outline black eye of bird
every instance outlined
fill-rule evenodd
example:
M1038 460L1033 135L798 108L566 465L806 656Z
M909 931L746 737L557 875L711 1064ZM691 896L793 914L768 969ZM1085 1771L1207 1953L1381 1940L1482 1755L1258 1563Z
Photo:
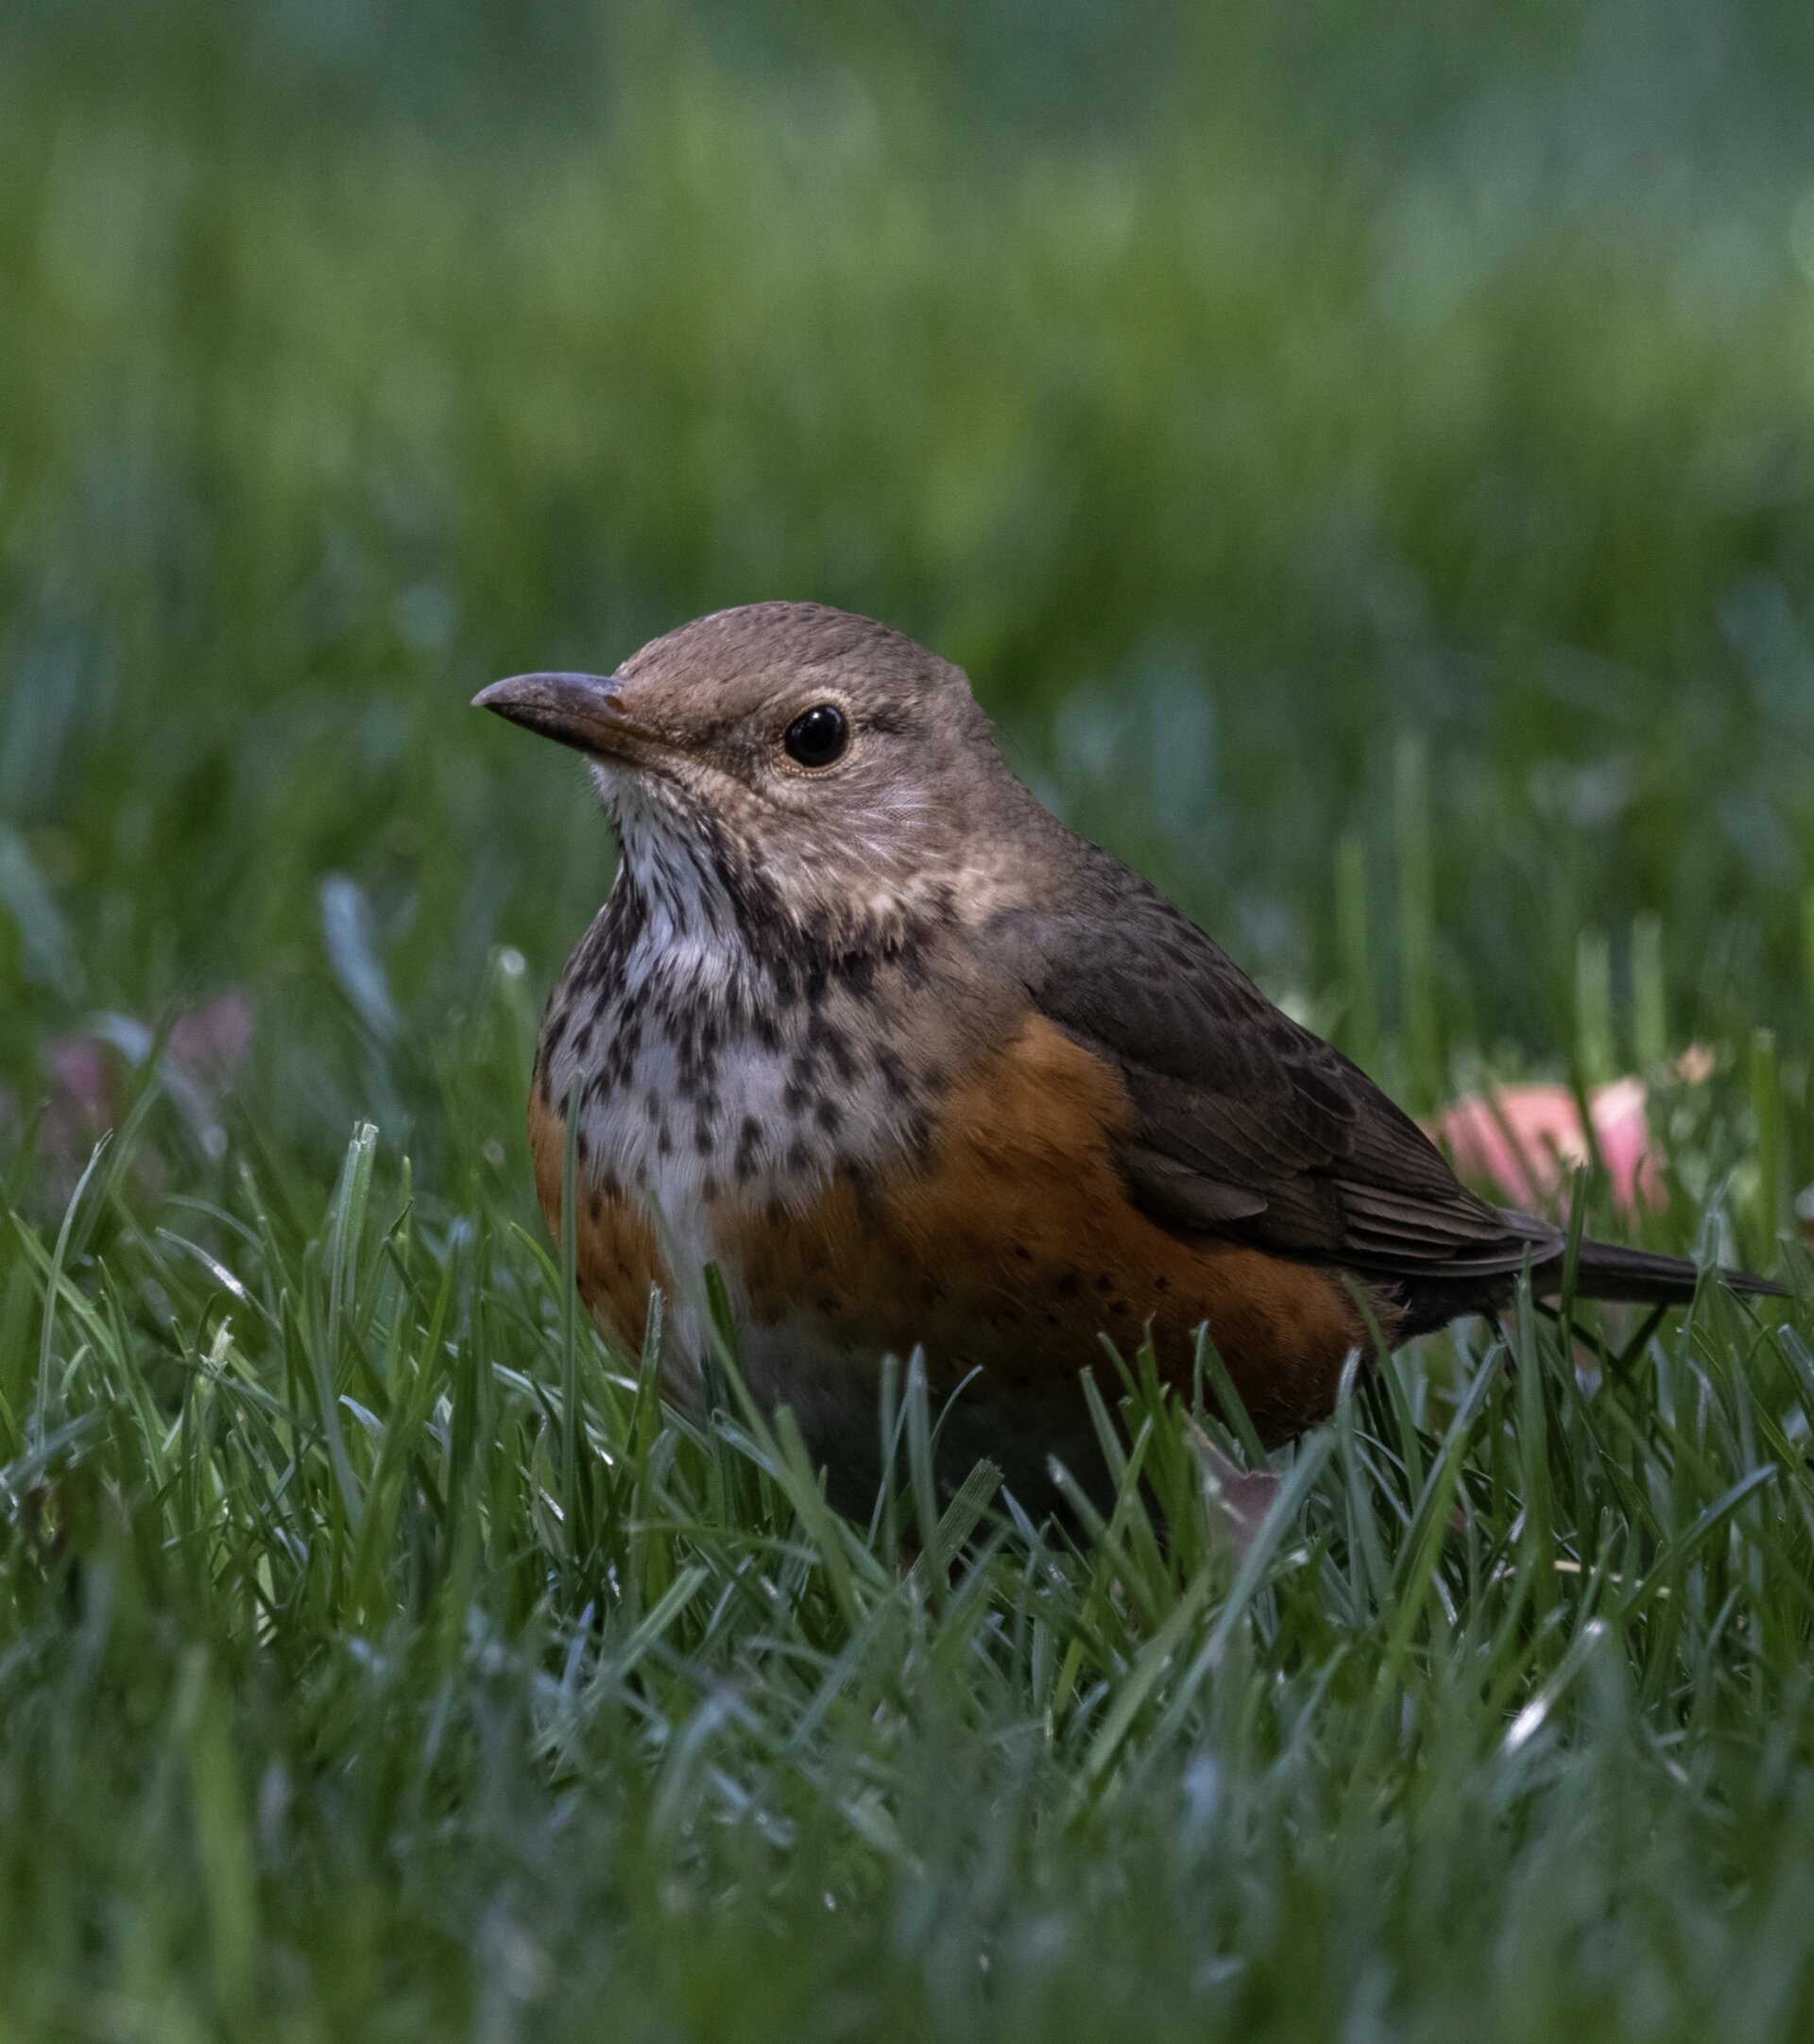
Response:
M848 725L843 711L834 705L821 704L806 710L788 726L784 738L785 750L795 761L809 768L823 768L834 762L846 751L848 741Z

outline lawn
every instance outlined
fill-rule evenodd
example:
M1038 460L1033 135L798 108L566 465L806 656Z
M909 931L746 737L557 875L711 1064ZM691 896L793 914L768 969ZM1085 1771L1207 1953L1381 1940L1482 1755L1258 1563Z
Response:
M710 6L16 0L0 27L0 2044L43 2039L1269 2040L1788 2040L1814 2028L1814 16L1784 4L1302 7ZM1596 1231L1772 1268L1801 1297L1747 1307L1714 1290L1651 1337L1611 1313L1469 1324L1357 1378L1333 1424L1273 1460L1270 1508L1231 1512L1216 1485L1262 1458L1205 1363L1198 1426L1104 1355L1102 1430L1124 1474L1112 1522L1034 1527L986 1480L933 1492L924 1389L906 1357L881 1410L898 1477L865 1526L829 1514L786 1427L738 1404L694 1429L583 1324L532 1201L522 1114L541 999L610 877L610 842L573 764L465 707L483 682L526 666L604 666L689 614L764 595L817 596L898 622L969 667L1018 766L1066 816L1138 864L1420 1113L1484 1079L1649 1077L1668 1206L1621 1214L1600 1177L1559 1191Z

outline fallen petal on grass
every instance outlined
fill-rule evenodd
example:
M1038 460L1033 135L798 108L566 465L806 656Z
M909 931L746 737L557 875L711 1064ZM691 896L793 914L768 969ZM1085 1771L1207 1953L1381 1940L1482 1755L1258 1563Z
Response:
M1588 1099L1594 1138L1590 1145L1576 1095L1566 1085L1528 1082L1459 1098L1439 1110L1429 1127L1464 1178L1485 1184L1513 1204L1537 1206L1558 1195L1577 1169L1592 1162L1595 1150L1606 1168L1615 1203L1624 1214L1665 1210L1669 1201L1649 1120L1650 1088L1643 1079L1630 1075L1596 1088ZM1709 1070L1703 1052L1690 1050L1677 1067L1688 1083L1702 1082Z
M43 1053L45 1082L38 1097L35 1144L39 1158L60 1179L80 1169L100 1135L120 1129L133 1098L133 1075L144 1060L137 1048L156 1041L148 1028L124 1017L108 1015L88 1031L52 1039ZM163 1038L163 1080L171 1095L210 1150L216 1148L217 1109L248 1056L255 1026L255 1004L244 991L231 990L180 1013ZM0 1088L0 1127L12 1141L22 1139L32 1112L17 1094Z
M1194 1422L1189 1423L1189 1439L1197 1460L1206 1512L1213 1531L1225 1539L1238 1559L1245 1559L1279 1490L1280 1478L1270 1471L1247 1471L1235 1462Z

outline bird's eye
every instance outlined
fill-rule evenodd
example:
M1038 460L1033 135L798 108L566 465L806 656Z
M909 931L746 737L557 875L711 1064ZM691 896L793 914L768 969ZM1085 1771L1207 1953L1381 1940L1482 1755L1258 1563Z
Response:
M835 762L846 751L848 741L848 725L843 711L833 704L821 704L806 710L788 726L783 741L786 752L795 761L807 768L823 768Z

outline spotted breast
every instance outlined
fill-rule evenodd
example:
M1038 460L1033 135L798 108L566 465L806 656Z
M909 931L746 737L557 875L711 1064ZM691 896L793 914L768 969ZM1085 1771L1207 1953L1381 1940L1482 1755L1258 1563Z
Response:
M950 900L849 926L806 944L789 928L769 946L748 886L652 859L625 868L552 999L532 1089L530 1127L539 1201L558 1234L567 1115L577 1101L575 1230L581 1296L621 1345L641 1348L654 1288L668 1300L667 1386L695 1409L701 1394L698 1270L716 1264L738 1319L742 1366L758 1398L792 1406L842 1506L865 1510L879 1472L877 1398L881 1357L923 1350L934 1396L950 1400L942 1436L948 1471L989 1456L1026 1500L1045 1498L1053 1454L1088 1482L1100 1470L1079 1373L1105 1364L1099 1329L1132 1352L1150 1330L1171 1373L1188 1372L1196 1327L1207 1319L1234 1355L1264 1361L1252 1382L1258 1423L1280 1437L1327 1407L1340 1365L1363 1330L1346 1293L1327 1273L1214 1237L1182 1238L1133 1206L1115 1152L1129 1109L1117 1071L1033 1011L1012 978L990 966L972 922Z

